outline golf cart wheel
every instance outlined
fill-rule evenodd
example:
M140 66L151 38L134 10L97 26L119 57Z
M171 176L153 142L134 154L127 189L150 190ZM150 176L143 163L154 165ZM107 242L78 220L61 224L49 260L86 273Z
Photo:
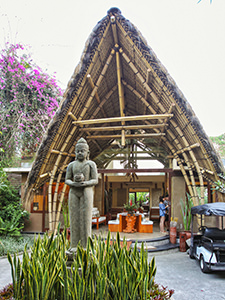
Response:
M203 255L201 255L200 260L200 268L203 273L205 273L209 272L209 269L204 259Z

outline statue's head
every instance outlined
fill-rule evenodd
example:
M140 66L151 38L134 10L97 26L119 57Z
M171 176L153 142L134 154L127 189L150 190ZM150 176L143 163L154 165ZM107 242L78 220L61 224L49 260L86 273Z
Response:
M89 159L89 147L85 139L84 138L80 138L77 143L75 147L76 160L78 160L82 161L86 159Z

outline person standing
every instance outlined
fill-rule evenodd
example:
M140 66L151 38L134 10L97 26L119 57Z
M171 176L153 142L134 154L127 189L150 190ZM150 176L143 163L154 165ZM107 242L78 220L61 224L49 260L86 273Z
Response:
M168 232L169 230L169 205L168 196L167 196L163 198L163 202L166 209L165 221L165 225Z
M160 223L160 231L161 233L165 233L164 229L164 225L166 213L166 209L164 203L163 204L163 199L164 198L160 197L159 206Z

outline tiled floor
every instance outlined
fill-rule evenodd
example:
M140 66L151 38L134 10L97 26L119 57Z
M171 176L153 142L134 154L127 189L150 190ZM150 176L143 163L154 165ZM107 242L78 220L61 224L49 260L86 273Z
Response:
M126 233L122 232L121 231L120 236L123 240L124 235L127 240L135 240L144 241L153 239L164 236L165 234L160 233L159 229L159 225L157 223L153 225L153 233L138 233L140 232L134 233ZM103 237L106 237L108 233L108 226L100 225L98 231L94 225L92 228L92 233L97 235L97 237L100 233ZM115 239L116 235L116 232L112 232L111 234Z

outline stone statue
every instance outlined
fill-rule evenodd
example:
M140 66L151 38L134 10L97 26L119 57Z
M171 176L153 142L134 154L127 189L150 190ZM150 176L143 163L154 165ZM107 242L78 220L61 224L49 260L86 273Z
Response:
M70 186L69 197L70 230L71 242L70 252L76 252L76 248L79 241L80 241L82 246L86 249L87 240L90 235L91 237L92 223L92 213L93 205L94 187L98 182L98 177L96 164L93 161L89 160L89 146L84 138L80 138L76 144L75 149L76 159L68 165L66 174L65 183Z

